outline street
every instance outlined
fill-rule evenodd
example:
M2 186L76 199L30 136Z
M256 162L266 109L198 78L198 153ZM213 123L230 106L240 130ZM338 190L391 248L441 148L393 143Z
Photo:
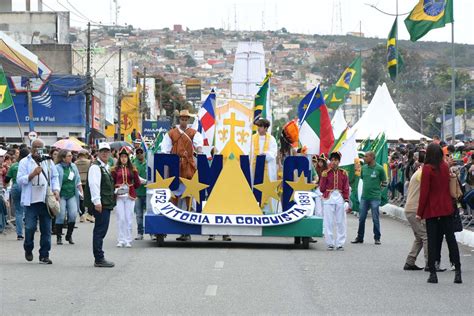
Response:
M376 246L366 232L365 244L357 245L347 244L345 251L326 251L322 238L307 250L297 249L289 238L234 237L231 243L224 242L218 237L211 243L203 236L194 236L191 243L174 242L175 236L168 236L166 246L160 249L147 235L144 241L136 241L131 249L115 248L116 226L112 221L104 247L107 258L115 262L115 268L109 269L94 268L91 247L92 223L77 223L78 228L75 232L76 245L56 245L54 235L51 256L54 265L38 265L37 244L40 236L37 232L33 263L25 260L21 242L15 240L15 234L1 235L0 242L2 283L0 301L1 315L43 314L220 314L434 314L468 315L473 311L472 291L474 280L474 250L460 245L464 285L453 285L454 271L438 272L439 284L426 284L428 273L421 271L402 271L403 264L411 245L412 235L410 228L401 222L383 216L382 221L382 246ZM358 219L351 215L348 219L348 240L354 238ZM442 266L448 267L448 255L444 243ZM369 220L367 232L372 231ZM422 259L416 263L423 267Z

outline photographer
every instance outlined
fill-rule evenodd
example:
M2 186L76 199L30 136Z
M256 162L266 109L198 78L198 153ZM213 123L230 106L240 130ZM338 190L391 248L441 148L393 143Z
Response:
M26 157L20 161L17 176L17 182L21 187L21 203L25 208L25 238L24 243L25 257L27 261L33 261L34 236L38 219L39 219L41 236L40 240L39 259L40 263L45 264L53 264L49 257L49 253L51 246L51 227L52 221L46 205L46 196L48 184L59 202L59 193L60 189L58 179L58 175L56 167L50 157L43 154L45 151L44 144L41 140L37 139L32 144L31 153Z

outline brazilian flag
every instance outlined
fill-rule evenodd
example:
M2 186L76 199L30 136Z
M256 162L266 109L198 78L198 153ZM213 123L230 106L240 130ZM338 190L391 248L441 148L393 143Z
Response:
M13 106L13 102L6 77L2 67L0 65L0 112L9 108Z
M391 30L388 36L387 45L387 65L389 74L391 79L395 80L397 75L400 71L403 65L403 59L400 53L399 53L396 41L397 41L397 34L398 30L397 23L397 17L394 22Z
M410 35L410 41L416 41L433 29L444 27L446 23L451 23L454 21L453 16L453 0L419 0L418 4L414 8L405 20L405 24Z
M269 110L269 91L270 79L272 75L271 71L269 71L260 86L260 88L255 96L254 103L254 118L253 122L255 122L262 118L267 119L272 123L272 113L270 108ZM256 126L254 126L254 133L256 130Z
M360 86L361 72L361 59L359 55L344 71L339 78L335 85L329 88L324 95L325 103L328 107L334 110L338 109L340 105L344 104L346 95L349 92L354 90Z

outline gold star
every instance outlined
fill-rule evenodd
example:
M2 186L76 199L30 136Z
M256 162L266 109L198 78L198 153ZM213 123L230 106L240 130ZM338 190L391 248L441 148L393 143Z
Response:
M277 200L279 199L278 193L277 189L281 182L281 180L275 181L270 181L268 174L268 172L264 172L264 182L253 186L262 193L261 201L260 203L260 207L263 207L271 197Z
M193 176L191 180L184 178L180 177L180 179L186 187L185 190L182 195L182 198L187 197L192 197L200 204L201 204L200 195L200 191L209 187L209 185L205 184L199 182L198 175L198 171L196 171Z
M174 176L169 178L163 179L158 171L159 170L156 170L155 175L155 182L150 184L146 185L147 188L152 189L168 189L171 184L175 178Z
M290 201L294 201L294 192L297 191L310 191L316 187L316 184L311 183L307 183L307 180L302 171L297 181L286 181L286 182L293 190L293 192L291 196Z

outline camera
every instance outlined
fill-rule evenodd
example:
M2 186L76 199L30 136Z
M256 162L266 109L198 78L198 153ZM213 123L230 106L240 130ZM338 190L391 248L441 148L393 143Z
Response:
M45 150L43 149L38 149L37 153L38 154L33 157L36 163L41 163L43 161L48 160L52 160L53 158L47 154Z

